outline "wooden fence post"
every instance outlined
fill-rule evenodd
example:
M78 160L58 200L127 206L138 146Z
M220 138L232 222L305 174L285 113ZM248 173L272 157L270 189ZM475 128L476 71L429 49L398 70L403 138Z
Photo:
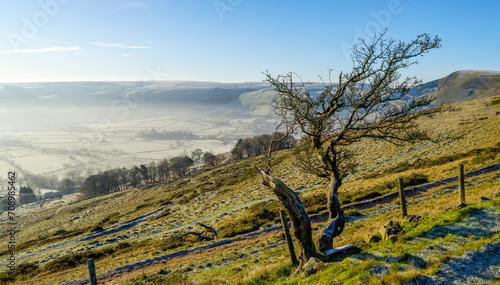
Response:
M464 172L464 165L462 162L459 166L459 192L460 206L465 206L466 204L465 195L465 191Z
M93 285L97 285L97 279L95 267L94 259L89 259L87 262L89 270L90 280L90 284Z
M399 178L399 192L401 209L402 217L403 218L407 216L407 209L406 205L405 194L404 183L403 178Z
M283 227L285 233L285 237L287 242L291 260L293 265L298 265L299 263L295 254L294 248L290 233L286 214L284 210L280 210L280 216Z

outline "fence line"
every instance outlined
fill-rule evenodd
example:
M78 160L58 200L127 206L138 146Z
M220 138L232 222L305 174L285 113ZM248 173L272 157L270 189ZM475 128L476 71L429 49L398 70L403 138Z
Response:
M376 198L347 205L342 209L355 209L362 210L372 208L378 205L390 203L394 201L399 198L399 191ZM405 194L406 198L416 196L429 189L448 184L449 183L458 181L459 176L453 176L455 177L447 178L442 180L411 188L405 190ZM478 170L467 173L463 176L466 178L472 177L491 172L498 170L500 170L500 163L498 164L492 165Z

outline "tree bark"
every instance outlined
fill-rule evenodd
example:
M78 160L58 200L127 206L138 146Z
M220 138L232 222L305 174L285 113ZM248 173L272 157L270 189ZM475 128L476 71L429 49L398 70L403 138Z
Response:
M337 191L341 184L341 179L333 178L329 186L327 193L327 206L329 213L329 219L325 227L318 231L316 238L316 246L319 251L323 253L333 248L333 239L342 233L345 226L345 218L339 202Z
M298 195L281 181L256 168L257 172L261 175L263 185L269 187L282 202L289 217L292 224L292 235L296 238L299 251L299 265L297 272L301 271L304 264L312 257L323 259L323 257L317 252L312 238L311 223L310 219Z

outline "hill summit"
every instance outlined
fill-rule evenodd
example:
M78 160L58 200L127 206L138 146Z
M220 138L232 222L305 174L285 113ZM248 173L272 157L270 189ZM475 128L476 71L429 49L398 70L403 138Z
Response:
M434 102L437 104L446 104L477 99L478 98L492 97L493 96L500 95L500 72L496 71L474 70L459 70L461 71L456 71L443 78L428 82L412 90L411 94L415 96L426 95L434 97Z

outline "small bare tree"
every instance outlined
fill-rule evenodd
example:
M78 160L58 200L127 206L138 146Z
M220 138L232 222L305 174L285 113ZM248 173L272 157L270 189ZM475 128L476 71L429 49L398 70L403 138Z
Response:
M287 135L299 132L305 137L305 145L299 151L298 158L303 170L327 178L330 182L327 188L327 208L329 212L329 220L324 228L318 231L315 243L312 238L310 220L297 194L279 180L269 175L269 168L265 171L257 169L262 178L263 184L271 188L283 203L292 223L292 232L298 242L300 263L298 271L309 258L314 257L326 260L325 256L320 254L332 249L333 238L341 234L345 225L345 219L337 193L346 175L355 168L353 153L349 148L362 140L382 140L397 144L426 140L430 139L429 135L418 128L417 119L430 116L443 111L444 106L429 108L430 98L409 98L409 90L421 83L415 77L402 80L399 71L417 63L416 58L440 46L440 38L423 34L408 43L385 38L385 32L374 37L370 43L363 40L353 47L352 58L353 70L347 73L340 72L337 83L325 83L321 93L313 94L302 81L295 82L293 74L281 75L274 77L268 72L264 73L267 81L274 87L278 93L273 106L276 114L281 118L281 124L286 130Z

